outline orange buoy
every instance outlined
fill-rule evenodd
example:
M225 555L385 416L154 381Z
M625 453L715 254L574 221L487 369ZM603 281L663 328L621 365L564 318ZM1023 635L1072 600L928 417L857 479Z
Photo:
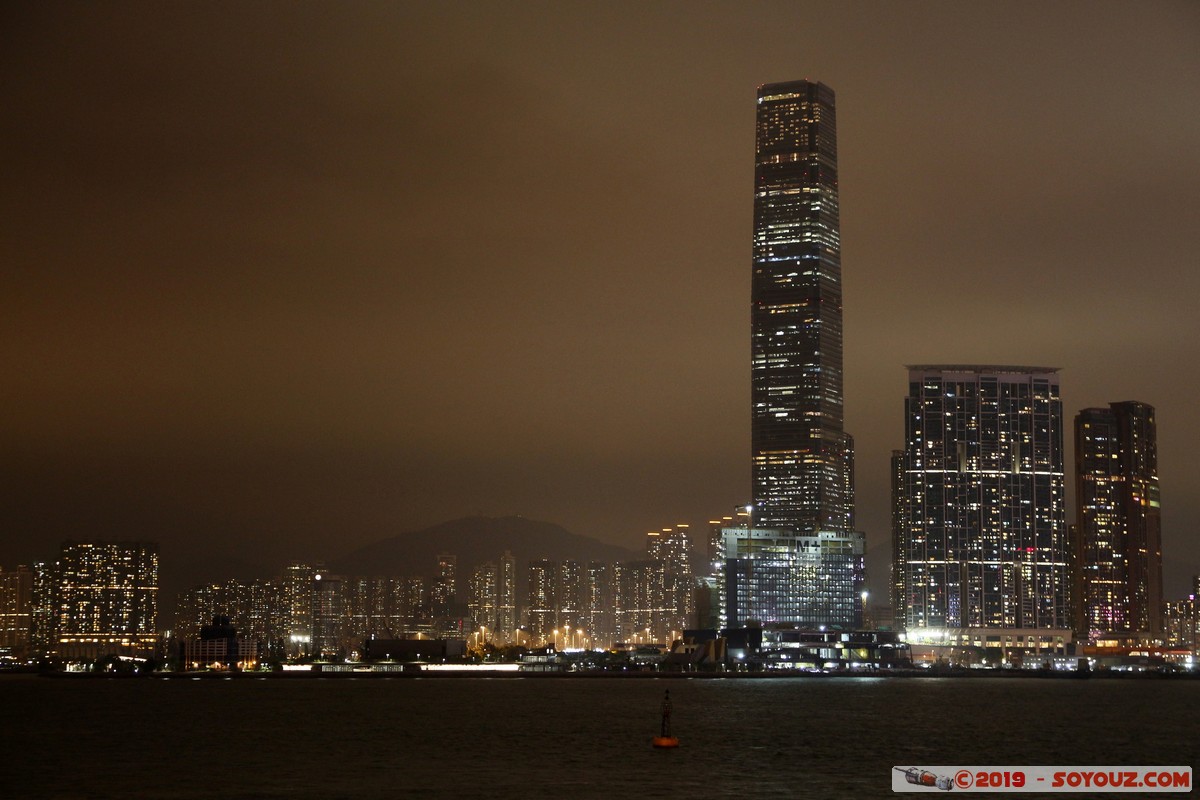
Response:
M652 743L655 748L673 748L678 747L679 743L678 739L670 734L670 719L672 708L668 689L664 695L661 707L662 718L660 735L653 738Z

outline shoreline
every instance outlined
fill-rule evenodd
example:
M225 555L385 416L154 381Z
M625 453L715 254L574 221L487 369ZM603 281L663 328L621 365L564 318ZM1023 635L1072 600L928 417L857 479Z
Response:
M61 680L279 680L435 680L439 679L518 680L588 680L605 679L628 680L770 680L791 679L836 680L874 679L915 680L943 678L966 679L997 678L1011 680L1200 680L1200 672L1131 672L1097 671L1089 673L1035 670L946 670L906 669L901 670L846 672L765 671L748 672L663 672L646 670L628 671L522 672L507 671L449 670L428 671L422 670L377 672L365 671L323 672L319 671L223 672L158 672L147 674L125 673L1 671L0 681L9 676L37 677Z

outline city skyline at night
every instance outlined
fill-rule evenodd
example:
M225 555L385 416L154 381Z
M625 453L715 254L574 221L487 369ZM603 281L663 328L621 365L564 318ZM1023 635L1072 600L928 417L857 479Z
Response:
M332 560L371 542L471 514L522 515L629 548L667 519L702 524L753 498L745 334L750 322L745 263L752 241L753 87L808 74L838 89L838 207L844 274L843 429L855 433L855 527L867 533L869 586L882 593L890 554L889 452L903 445L904 363L1037 363L1061 366L1064 414L1131 397L1156 408L1165 597L1183 596L1200 563L1200 470L1189 456L1200 437L1192 376L1177 367L1195 360L1198 236L1190 208L1200 170L1195 7L1165 2L1149 11L1101 3L1081 27L1078 6L792 7L765 3L758 16L716 6L683 15L672 5L593 16L545 9L375 7L340 16L301 6L282 18L264 9L186 9L51 9L21 4L6 9L2 140L11 165L0 189L9 269L0 281L0 350L10 373L0 565L32 564L71 539L159 541L164 587L221 577L231 553L247 571L293 560ZM792 30L820 30L797 47Z
M820 0L206 2L0 3L0 364L0 694L5 793L14 797L417 797L808 796L842 800L942 791L1194 791L1196 706L1200 703L1200 377L1200 223L1200 2L1099 0L855 3Z

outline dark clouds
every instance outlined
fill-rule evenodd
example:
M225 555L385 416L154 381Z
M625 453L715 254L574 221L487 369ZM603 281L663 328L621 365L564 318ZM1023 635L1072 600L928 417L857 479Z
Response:
M1061 365L1067 409L1137 398L1158 407L1169 589L1200 568L1200 473L1187 455L1200 438L1190 399L1195 393L1197 190L1200 186L1197 13L1192 4L811 6L791 4L361 6L303 4L8 7L0 53L3 152L0 347L7 368L2 564L50 553L64 535L156 536L177 552L242 547L263 560L331 555L387 533L470 513L523 513L627 545L664 524L726 512L748 492L747 330L753 94L757 83L801 77L824 80L838 91L846 306L847 428L857 437L860 523L877 543L887 538L887 451L901 444L902 364L953 360Z

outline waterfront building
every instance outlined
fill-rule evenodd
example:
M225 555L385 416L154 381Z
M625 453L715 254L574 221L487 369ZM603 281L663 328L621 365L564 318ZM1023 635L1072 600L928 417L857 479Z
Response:
M1091 640L1132 637L1153 640L1162 635L1162 554L1155 414L1152 406L1132 401L1112 403L1108 408L1091 408L1080 411L1075 420L1076 516L1073 545L1076 562L1076 631Z
M229 617L215 616L199 630L198 635L184 640L181 651L184 668L189 670L206 669L226 670L231 669L246 670L258 667L261 643L251 637L240 635Z
M207 584L190 588L177 596L175 621L169 634L176 643L199 639L202 627L211 623L213 617L228 617L245 638L258 643L257 656L264 659L279 660L287 657L290 624L283 580L259 580L247 583L233 579L220 583Z
M36 657L44 657L54 652L57 646L58 636L58 566L56 562L33 562L31 569L33 576L31 618L31 637L32 655Z
M313 580L317 571L314 566L299 562L292 562L285 568L282 580L282 602L284 606L284 615L287 632L286 653L289 658L298 658L312 655L312 618Z
M725 605L721 619L721 628L756 626L787 625L819 630L827 627L856 628L862 619L865 541L861 532L823 532L803 536L773 528L730 528L725 530Z
M922 628L911 630L906 636L914 664L921 666L1021 667L1040 668L1061 663L1060 659L1071 653L1073 637L1070 629L1020 628L1006 627ZM1073 668L1077 664L1073 659L1070 663Z
M34 572L27 566L22 565L10 570L0 569L0 659L9 658L23 662L32 655L33 635L33 596Z
M905 593L907 560L898 556L903 550L907 527L907 506L905 456L905 450L892 450L890 462L891 516L891 549L892 557L889 591L889 600L892 607L901 616L905 607Z
M751 304L752 503L746 527L753 535L723 534L722 625L735 625L734 620L775 618L780 623L812 624L816 618L851 627L861 624L862 561L866 537L854 530L853 439L843 429L843 329L835 95L827 85L805 81L761 85L757 96L753 257ZM826 556L837 563L833 573L813 572Z
M905 403L906 437L904 451L893 459L895 574L900 582L894 600L897 625L902 621L912 642L927 628L937 632L966 631L961 637L971 638L970 629L1053 629L1054 641L1070 641L1070 552L1065 520L1061 405L1058 376L1055 368L976 365L910 365L909 390Z
M842 298L835 98L833 90L821 83L795 81L760 86L757 99L752 295L752 462L755 524L764 528L790 529L802 534L853 530L852 442L843 429Z
M1194 657L1200 657L1200 599L1193 595L1185 599L1163 602L1163 626L1162 639L1167 647L1185 649L1191 652Z
M64 658L93 660L108 655L147 657L154 655L157 639L158 544L147 542L130 542L68 541L62 545L59 563L57 595L57 650Z
M345 596L343 590L343 578L318 569L313 576L312 593L312 629L311 638L313 655L326 658L346 655L351 644L345 625Z
M238 626L243 636L260 644L259 657L277 660L285 657L288 636L282 598L282 586L280 580L256 580L246 585L243 594L243 606L239 609Z

